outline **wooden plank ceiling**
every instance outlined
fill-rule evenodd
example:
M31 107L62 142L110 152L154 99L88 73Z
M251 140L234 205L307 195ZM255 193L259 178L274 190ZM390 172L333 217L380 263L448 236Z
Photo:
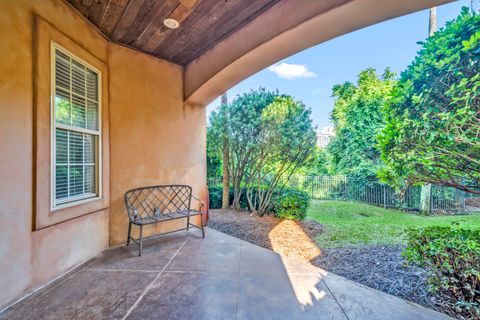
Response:
M191 62L217 43L240 28L263 12L281 0L67 0L102 32L106 36L114 42L126 45L138 50L181 65L185 65ZM166 18L173 18L181 24L177 29L168 29L163 23Z

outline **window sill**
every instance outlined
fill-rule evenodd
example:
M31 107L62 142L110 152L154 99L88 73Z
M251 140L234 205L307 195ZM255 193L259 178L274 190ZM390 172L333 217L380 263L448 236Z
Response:
M90 196L92 197L84 198L80 198L77 200L73 200L62 202L50 208L52 212L80 205L99 200L103 199L102 198L101 196Z
M108 201L105 197L96 197L68 203L65 203L62 207L58 206L54 209L49 211L45 214L36 216L34 231L40 230L61 223L91 214L108 209L109 208Z

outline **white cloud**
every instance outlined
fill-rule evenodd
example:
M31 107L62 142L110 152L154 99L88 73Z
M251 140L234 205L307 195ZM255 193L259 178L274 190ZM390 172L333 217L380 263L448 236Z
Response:
M307 78L316 77L317 75L313 72L307 69L305 65L294 64L290 64L283 62L282 63L271 66L267 69L278 75L279 77L291 80L297 78Z

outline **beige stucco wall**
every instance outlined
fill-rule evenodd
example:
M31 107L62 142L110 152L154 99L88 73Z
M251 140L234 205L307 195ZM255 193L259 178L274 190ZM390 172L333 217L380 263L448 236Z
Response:
M124 205L123 195L129 189L141 186L165 184L187 184L192 186L193 192L197 197L202 195L206 179L206 139L205 108L183 107L183 68L169 63L111 43L109 53L110 95L111 172L111 199L110 244L125 243L128 221ZM157 226L157 230L167 231L184 226L185 221L177 221L169 224L165 223ZM150 234L153 230L147 229L146 234Z
M116 45L112 45L66 4L60 0L1 0L0 5L0 101L0 199L0 283L0 309L33 289L37 288L100 252L112 243L126 242L127 218L124 210L123 195L127 189L151 184L183 183L192 185L196 196L202 196L205 184L205 109L183 107L183 68ZM110 186L108 208L38 229L32 222L35 218L35 197L37 152L33 149L38 129L34 129L36 103L34 65L36 57L34 43L35 35L34 18L35 14L104 63L108 70L108 79L106 90L109 112L104 116L110 127L110 138L104 146L107 151L110 145L110 159L106 158L110 176L104 180ZM175 224L165 225L161 229L173 229L183 225L183 221ZM40 158L40 166L44 166L47 159Z
M33 125L34 108L33 79L33 30L34 14L38 14L102 61L107 61L107 42L62 2L53 0L1 0L0 5L0 76L0 118L2 122L0 126L0 223L2 230L0 238L0 308L28 291L53 279L72 267L88 259L108 246L108 227L109 213L107 209L36 231L32 231L33 207L34 166L33 143L34 136Z

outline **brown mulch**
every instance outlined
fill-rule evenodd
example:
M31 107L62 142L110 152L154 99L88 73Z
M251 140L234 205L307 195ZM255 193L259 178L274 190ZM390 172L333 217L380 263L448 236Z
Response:
M232 210L209 210L209 217L208 226L214 229L274 251L283 255L307 261L313 260L320 254L320 250L312 240L317 235L323 232L323 226L315 221L309 220L299 221L285 220L281 220L270 215L266 215L261 217L246 211L239 212Z
M358 248L323 249L318 246L314 239L325 230L324 226L313 220L296 221L282 220L270 215L261 217L246 211L222 210L210 210L208 223L209 227L271 250L286 256L304 260L316 266L371 287L437 310L433 296L428 291L425 270L414 266L407 266L401 254L403 247L399 246L366 246Z

